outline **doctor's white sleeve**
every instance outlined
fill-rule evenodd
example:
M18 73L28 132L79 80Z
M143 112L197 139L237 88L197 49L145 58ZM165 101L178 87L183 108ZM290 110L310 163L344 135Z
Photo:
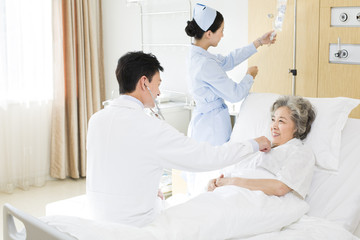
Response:
M236 163L242 160L249 154L254 152L253 147L250 141L240 142L242 143L230 142L226 143L220 146L215 147L207 143L200 143L191 138L187 137L165 122L161 122L158 130L159 136L154 143L156 147L160 163L164 168L175 169L198 172L205 171L209 171L223 168Z

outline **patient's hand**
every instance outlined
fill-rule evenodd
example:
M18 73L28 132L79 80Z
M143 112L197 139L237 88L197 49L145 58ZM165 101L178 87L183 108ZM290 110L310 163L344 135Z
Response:
M232 178L230 177L226 177L226 179L223 175L221 176L220 177L216 179L215 185L218 187L219 187L227 185L233 185Z
M216 181L216 179L211 179L208 184L207 189L208 187L208 191L214 191L216 187L215 183Z
M208 191L214 191L215 189L215 188L219 187L217 184L217 182L219 179L223 179L224 177L224 176L222 173L219 178L213 179L209 181L208 186Z

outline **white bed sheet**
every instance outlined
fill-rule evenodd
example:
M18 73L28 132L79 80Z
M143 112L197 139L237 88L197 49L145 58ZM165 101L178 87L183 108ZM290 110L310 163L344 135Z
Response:
M239 238L235 240L290 240L325 240L360 240L358 238L346 230L342 227L335 223L321 218L311 217L306 215L299 220L299 221L288 226L279 231L268 233L263 234L248 238Z
M120 240L124 239L129 240L157 240L151 233L143 229L127 225L86 219L73 216L57 215L55 216L50 216L42 217L41 220L45 222L49 225L56 228L61 232L67 233L79 240Z
M158 240L149 232L144 229L137 228L125 225L112 223L101 222L89 220L68 216L50 216L42 219L50 225L56 227L59 231L68 233L80 240L96 240L100 239L113 240L117 239L138 240ZM232 238L232 240L312 240L359 240L359 238L355 236L336 223L323 219L314 217L310 217L305 215L299 221L288 226L279 231L275 231L246 238ZM190 238L185 238L178 236L170 239L175 240L187 240Z

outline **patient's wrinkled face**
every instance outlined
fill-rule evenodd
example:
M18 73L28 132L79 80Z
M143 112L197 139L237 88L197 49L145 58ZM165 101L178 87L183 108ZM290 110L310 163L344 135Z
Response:
M295 124L292 119L290 110L286 107L281 107L277 109L272 117L271 129L272 143L273 145L278 146L283 144L292 139L296 130Z

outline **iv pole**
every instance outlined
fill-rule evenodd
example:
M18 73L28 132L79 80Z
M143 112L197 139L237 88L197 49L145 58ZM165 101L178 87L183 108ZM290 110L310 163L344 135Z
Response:
M289 69L289 73L293 74L292 75L292 94L294 97L296 90L296 78L297 74L296 63L296 45L297 45L296 41L297 31L297 0L294 0L294 31L293 48L293 69Z

